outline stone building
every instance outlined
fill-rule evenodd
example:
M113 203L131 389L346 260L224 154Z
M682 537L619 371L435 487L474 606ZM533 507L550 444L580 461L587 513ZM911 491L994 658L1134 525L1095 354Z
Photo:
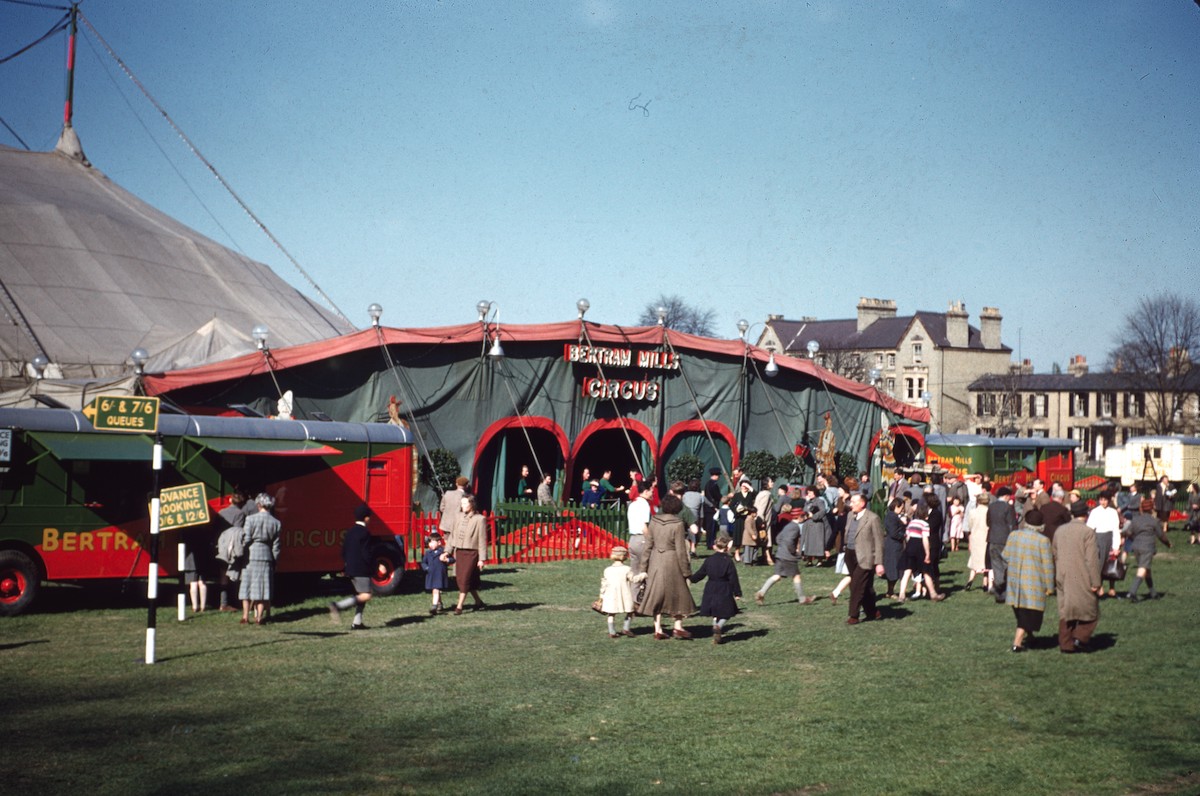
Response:
M1026 362L1004 374L982 376L969 385L973 413L971 432L990 436L1056 437L1079 440L1082 459L1101 461L1108 447L1125 443L1131 437L1154 433L1162 427L1156 421L1162 401L1155 393L1154 385L1134 374L1119 372L1089 372L1086 356L1072 356L1066 373L1034 374ZM1184 376L1174 431L1194 435L1200 428L1200 372L1193 371Z
M987 373L1008 372L1012 350L1001 342L1001 313L996 307L984 307L979 316L979 327L971 326L963 302L952 302L945 313L921 311L899 317L895 300L861 297L855 318L835 320L800 319L788 320L779 315L769 316L758 345L771 352L813 357L817 363L841 375L875 385L884 393L913 406L928 406L932 413L932 429L950 433L970 430L974 425L974 414L967 386Z

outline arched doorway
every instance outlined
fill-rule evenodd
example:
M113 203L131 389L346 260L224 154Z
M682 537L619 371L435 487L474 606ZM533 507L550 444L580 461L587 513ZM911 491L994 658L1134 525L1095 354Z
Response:
M576 439L571 460L571 476L569 485L573 497L577 499L581 490L581 477L583 468L588 468L593 478L600 478L605 470L612 470L611 482L617 486L629 486L629 472L633 470L645 474L653 472L656 456L656 443L648 427L638 421L607 419L594 421L585 427Z
M694 455L702 461L701 478L702 485L706 478L705 473L712 467L721 468L723 472L729 472L740 454L738 450L733 432L723 424L711 421L690 420L673 425L663 437L660 459L662 477L666 479L670 463L675 457L685 454Z
M518 499L517 488L523 465L529 468L529 478L535 489L540 480L539 467L554 476L556 493L561 489L563 468L567 449L567 439L559 426L550 419L541 417L509 417L496 422L485 431L477 445L473 470L476 495L480 507L491 510L502 501Z
M909 468L922 456L925 446L925 436L915 428L898 424L891 426L889 430L892 438L894 460L896 468ZM876 432L872 437L869 448L869 454L873 455L879 442L880 432Z

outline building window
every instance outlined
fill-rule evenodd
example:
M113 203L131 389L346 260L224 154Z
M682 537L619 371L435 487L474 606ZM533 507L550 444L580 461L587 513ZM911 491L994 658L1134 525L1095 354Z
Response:
M1069 439L1080 441L1081 452L1085 458L1091 456L1091 436L1090 429L1086 427L1076 427L1072 426L1067 429Z
M1124 412L1126 417L1135 418L1145 417L1145 398L1144 393L1126 393L1124 396Z
M875 353L875 367L881 369L883 368L884 361L882 353Z
M923 351L923 344L915 341L912 345L912 351L913 361L918 363L922 361Z
M1040 438L1048 438L1048 431L1044 429L1029 429L1029 437Z
M888 353L887 356L887 369L895 369L896 365L896 353Z
M896 391L896 382L895 378L887 378L886 381L886 388L887 392L891 395L895 395Z
M906 400L915 400L916 397L915 382L914 378L909 377L905 379L906 391Z
M1073 417L1088 417L1088 393L1084 392L1070 392L1071 410L1070 415Z
M1029 413L1030 417L1048 417L1048 396L1045 394L1034 394L1029 396Z
M1112 417L1115 415L1116 399L1116 394L1109 392L1103 392L1098 394L1098 404L1097 411L1099 417Z

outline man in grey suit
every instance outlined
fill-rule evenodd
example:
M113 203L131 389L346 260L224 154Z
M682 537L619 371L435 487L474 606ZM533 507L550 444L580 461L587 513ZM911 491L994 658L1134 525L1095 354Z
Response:
M880 518L868 508L866 498L857 493L850 496L850 514L847 520L845 562L851 577L848 625L858 624L860 610L865 614L865 620L878 619L882 616L877 608L873 582L874 576L884 576L883 555L884 533Z

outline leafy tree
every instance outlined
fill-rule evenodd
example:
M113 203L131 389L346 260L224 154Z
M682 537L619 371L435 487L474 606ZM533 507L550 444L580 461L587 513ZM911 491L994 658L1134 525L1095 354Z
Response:
M857 477L861 471L857 461L853 455L848 452L843 451L836 453L836 474L840 480L850 476Z
M1170 434L1182 430L1185 421L1183 409L1190 392L1195 392L1196 377L1192 375L1192 354L1200 348L1200 304L1191 297L1163 291L1156 296L1139 298L1134 310L1126 314L1116 336L1116 345L1109 354L1109 369L1126 376L1127 389L1131 391L1145 391L1148 401L1148 419L1153 434Z
M420 470L419 477L421 482L435 489L440 495L454 487L456 478L461 474L461 469L458 461L453 452L443 448L429 450L429 458L420 460Z
M802 458L794 453L788 452L776 458L775 477L785 479L790 483L806 480L807 465Z
M703 471L703 460L691 453L682 453L672 458L666 468L668 481L682 481L685 485L695 479L699 479Z
M778 469L778 459L773 455L765 450L747 451L742 457L740 463L741 468L752 480L759 482L768 477L773 477Z
M638 325L656 325L658 321L657 308L661 306L666 309L664 324L667 328L684 333L711 337L715 336L715 323L716 313L715 309L704 310L689 304L681 296L660 294L657 298L645 305L637 321Z

